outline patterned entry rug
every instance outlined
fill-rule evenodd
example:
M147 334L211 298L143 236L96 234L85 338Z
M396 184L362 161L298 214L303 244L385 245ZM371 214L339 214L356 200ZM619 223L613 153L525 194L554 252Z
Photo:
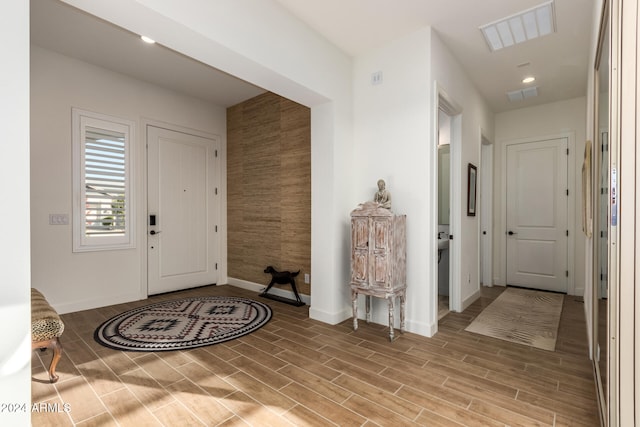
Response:
M555 350L558 329L563 303L564 295L547 292L508 287L502 294L480 313L465 330L471 332L550 351Z
M134 351L161 351L180 350L205 346L231 340L253 332L267 323L273 315L270 307L260 302L244 298L220 296L195 297L157 303L130 310L112 318L97 328L94 337L97 342L107 347L119 350Z

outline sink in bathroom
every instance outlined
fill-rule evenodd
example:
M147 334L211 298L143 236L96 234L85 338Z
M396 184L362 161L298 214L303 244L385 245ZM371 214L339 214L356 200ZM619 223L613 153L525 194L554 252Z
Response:
M438 244L438 250L445 250L449 248L449 225L439 224L438 227L438 236L437 234L438 240L437 239Z
M449 245L449 240L447 235L447 238L439 238L438 241L438 250L443 250L448 249Z

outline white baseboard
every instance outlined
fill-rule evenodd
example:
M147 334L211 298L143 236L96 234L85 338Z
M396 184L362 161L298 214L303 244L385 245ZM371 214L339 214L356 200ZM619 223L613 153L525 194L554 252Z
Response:
M61 304L52 304L58 314L63 314L70 313L92 309L135 301L147 298L140 298L139 292L131 293L112 296L107 298L101 297Z
M337 312L328 312L316 309L311 306L309 310L309 317L315 320L332 325L338 324L352 317L352 313L351 309L347 308L341 311Z
M240 279L229 277L226 284L241 288L259 293L262 293L266 289L265 285L247 281ZM269 294L271 294L295 300L295 294L291 291L274 287L269 290ZM305 294L300 294L300 297L305 304L310 305L311 301L310 296Z
M415 333L415 334L427 337L433 337L437 331L437 323L431 323L415 322L407 320L406 327L407 332Z
M462 310L460 311L464 311L467 308L480 297L480 290L477 291L473 293L473 294L462 301Z

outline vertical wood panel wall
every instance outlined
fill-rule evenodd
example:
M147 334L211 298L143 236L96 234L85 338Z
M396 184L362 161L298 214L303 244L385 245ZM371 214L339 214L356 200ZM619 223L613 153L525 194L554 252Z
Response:
M311 188L310 109L272 93L266 93L227 109L227 160L228 276L256 283L268 284L270 276L264 272L265 266L272 265L278 270L301 271L295 282L301 293L310 294L310 286L304 283L304 273L311 274Z

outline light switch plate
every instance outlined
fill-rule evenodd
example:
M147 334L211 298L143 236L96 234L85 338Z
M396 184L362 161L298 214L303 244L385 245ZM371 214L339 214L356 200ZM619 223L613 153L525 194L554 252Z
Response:
M68 214L49 214L49 225L68 225L69 223L69 218Z

